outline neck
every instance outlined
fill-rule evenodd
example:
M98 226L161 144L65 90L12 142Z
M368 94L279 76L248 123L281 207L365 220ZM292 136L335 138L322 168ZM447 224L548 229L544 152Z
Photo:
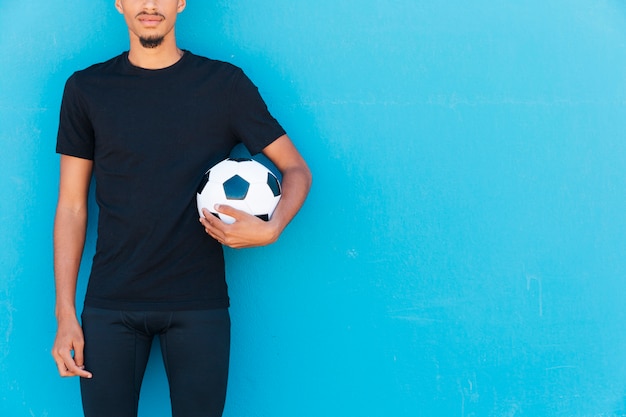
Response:
M159 46L152 48L147 48L141 45L139 38L135 36L131 36L130 49L128 57L130 62L135 66L146 69L160 69L168 67L178 62L183 55L183 51L179 49L173 36L166 36L163 41Z

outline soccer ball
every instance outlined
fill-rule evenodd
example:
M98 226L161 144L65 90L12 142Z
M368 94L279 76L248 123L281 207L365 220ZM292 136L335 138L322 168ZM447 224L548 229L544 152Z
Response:
M203 179L197 191L197 206L200 216L204 217L202 211L203 207L226 223L231 224L236 220L232 217L216 212L214 206L218 204L224 204L256 216L266 221L270 219L281 197L281 188L279 180L267 167L257 161L247 158L227 158L211 168L204 174Z

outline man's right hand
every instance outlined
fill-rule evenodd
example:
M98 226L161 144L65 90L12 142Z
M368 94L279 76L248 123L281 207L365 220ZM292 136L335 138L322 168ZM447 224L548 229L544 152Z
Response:
M60 376L65 377L79 376L85 378L92 378L92 374L85 370L83 353L84 345L84 339L82 330L76 318L59 319L57 333L52 350L52 355L57 365Z

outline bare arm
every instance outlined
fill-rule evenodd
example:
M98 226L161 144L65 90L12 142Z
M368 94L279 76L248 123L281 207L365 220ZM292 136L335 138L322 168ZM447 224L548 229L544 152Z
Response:
M91 374L84 370L83 353L84 340L82 330L77 319L75 303L77 278L85 240L87 220L87 198L92 169L92 161L69 156L61 155L61 163L59 196L54 224L54 263L56 298L56 304L55 313L57 318L58 328L52 351L53 357L58 367L61 376L80 376L90 378Z
M269 222L265 222L253 216L227 206L219 206L219 211L235 218L236 222L230 225L225 224L209 213L205 211L205 217L200 219L207 233L225 245L235 248L241 248L267 245L275 242L288 224L298 212L305 200L311 186L312 178L310 171L306 163L287 135L283 135L265 148L263 152L276 166L282 173L282 194L281 199Z

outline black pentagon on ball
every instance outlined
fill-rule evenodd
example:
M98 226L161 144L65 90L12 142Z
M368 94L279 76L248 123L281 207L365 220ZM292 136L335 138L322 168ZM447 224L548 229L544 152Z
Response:
M231 200L241 200L245 199L249 189L250 184L243 178L238 175L235 175L223 183L223 186L226 197Z
M267 180L267 184L273 193L274 197L280 196L281 192L281 191L279 183L277 179L273 174L268 172Z
M197 193L200 194L201 194L209 180L209 173L208 171L203 175L202 180L197 189Z

